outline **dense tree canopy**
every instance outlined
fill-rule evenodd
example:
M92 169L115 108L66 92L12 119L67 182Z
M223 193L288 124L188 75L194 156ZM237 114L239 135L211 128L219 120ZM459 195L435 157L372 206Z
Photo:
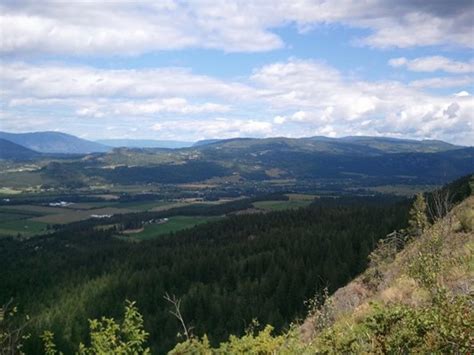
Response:
M154 351L162 352L173 347L180 328L178 322L169 313L169 306L162 296L167 292L182 298L182 315L198 336L207 333L212 343L226 339L229 334L241 334L253 318L274 325L277 331L284 329L296 317L305 315L304 301L326 286L333 291L365 269L367 256L379 239L395 229L403 227L408 215L408 204L365 203L361 201L357 204L320 203L305 209L264 214L234 216L185 231L138 244L121 241L113 237L110 231L95 230L84 226L21 242L6 239L1 241L1 284L0 297L2 301L13 297L25 313L29 313L33 319L31 323L32 339L25 345L28 350L38 350L41 346L38 335L47 328L55 333L58 347L67 351L73 351L73 344L84 342L88 332L87 318L116 317L125 299L135 299L144 316L145 328L150 331L150 345Z

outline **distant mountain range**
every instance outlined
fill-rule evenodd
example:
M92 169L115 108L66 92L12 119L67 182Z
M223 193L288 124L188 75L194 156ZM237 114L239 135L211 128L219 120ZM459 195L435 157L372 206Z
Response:
M407 183L411 184L440 183L474 172L474 149L453 145L442 141L426 140L422 141L374 137L349 137L341 138L313 137L296 139L279 137L262 139L240 138L202 141L191 147L174 150L150 149L118 149L88 160L89 167L81 170L92 176L103 178L109 182L122 184L139 183L180 183L201 181L216 178L220 181L267 181L271 180L288 181L344 181L348 184L386 184ZM102 169L103 166L115 169Z
M180 141L168 140L153 140L131 139L103 139L96 141L97 143L111 147L142 148L166 148L173 149L184 148L192 146L193 142Z
M29 160L35 159L41 157L42 154L14 143L8 140L2 139L0 137L0 159L16 160L20 161Z
M292 139L281 137L260 139L252 138L241 138L201 141L191 146L176 149L123 147L132 146L154 145L164 141L120 140L100 141L121 147L115 149L100 143L87 141L70 135L54 132L40 132L24 134L0 133L2 154L0 158L14 160L39 159L56 154L78 154L97 153L84 160L78 160L74 163L56 163L44 169L43 173L54 179L60 176L75 176L79 179L98 179L113 183L179 183L199 181L220 177L225 181L262 181L283 179L295 181L314 180L349 181L363 183L440 183L474 172L474 148L458 146L437 140L425 140L421 141L378 137L347 137L341 138L313 137ZM166 142L177 147L188 142Z
M0 132L0 138L15 143L24 147L41 153L78 154L85 154L97 152L107 152L112 149L102 144L79 138L75 136L59 132L44 132L22 133L14 133Z
M280 137L260 139L252 138L214 139L198 141L192 146L198 148L198 147L213 146L219 148L238 149L254 147L264 147L273 148L277 146L286 146L289 148L297 148L307 151L314 151L330 153L369 154L394 153L411 152L420 152L431 153L463 148L463 147L437 140L420 140L400 139L384 137L356 136L351 136L339 138L333 138L321 136L313 136L315 137L295 138L290 138Z
M224 139L209 139L205 140L200 140L194 143L193 146L196 147L211 144L218 143L223 141L227 141Z
M422 141L381 137L363 137L359 136L338 138L332 138L319 136L304 138L289 138L281 137L260 139L254 138L214 139L203 140L195 142L164 140L118 139L103 139L95 142L79 138L75 136L59 132L48 132L14 133L0 132L0 138L40 153L65 154L109 153L113 148L151 148L184 149L223 149L229 150L242 149L261 149L265 147L271 149L285 146L289 149L297 149L305 151L321 152L339 154L369 154L413 152L439 152L462 148L442 141L432 140L422 140Z

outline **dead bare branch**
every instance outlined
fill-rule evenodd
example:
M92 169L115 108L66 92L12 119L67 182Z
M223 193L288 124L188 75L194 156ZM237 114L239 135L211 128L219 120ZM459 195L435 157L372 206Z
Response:
M169 311L169 312L179 320L182 326L184 334L187 340L191 340L191 328L187 327L181 312L181 299L177 298L174 294L170 296L167 292L163 298L170 303L171 303L174 309Z

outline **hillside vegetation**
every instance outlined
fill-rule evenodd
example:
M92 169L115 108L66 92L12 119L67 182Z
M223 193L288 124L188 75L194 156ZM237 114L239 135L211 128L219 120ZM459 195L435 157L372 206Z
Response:
M347 188L403 184L414 185L421 184L438 185L470 173L474 164L474 148L458 146L439 141L419 141L394 139L379 137L349 137L337 139L321 137L291 139L282 137L261 139L241 138L206 142L182 149L136 148L116 148L112 150L105 146L60 133L46 132L23 134L9 134L0 132L0 137L40 152L55 153L96 153L85 156L71 156L66 160L49 161L45 156L38 156L38 169L34 171L21 171L24 180L35 174L54 182L46 184L55 188L83 188L87 186L99 187L111 184L118 185L179 184L197 182L228 184L241 186L247 182L276 187L272 183L285 183L287 190L297 185L309 186ZM2 174L2 182L7 188L17 185L18 173ZM15 160L15 154L4 154L1 158L5 160Z
M32 316L28 327L31 337L25 344L25 351L29 354L39 353L42 346L38 336L45 330L51 330L60 349L66 353L72 353L79 342L87 342L88 319L102 316L119 318L125 298L136 301L144 319L144 324L150 335L148 343L154 353L163 353L173 348L177 341L176 334L182 331L179 324L169 312L169 304L162 297L168 293L182 299L182 312L195 334L201 336L206 333L214 346L226 340L230 334L242 335L254 317L265 323L272 324L279 333L285 330L294 319L306 315L303 301L320 292L329 283L331 292L344 285L366 268L368 255L380 237L405 225L409 206L405 203L382 202L371 199L360 199L353 205L320 203L301 209L246 215L235 215L190 229L136 243L131 243L115 237L113 230L97 230L87 223L78 223L58 232L25 240L0 238L0 267L4 272L0 273L0 305L12 298L20 306L21 314Z
M112 232L92 229L88 224L79 224L61 232L24 241L5 239L0 245L4 258L0 259L1 275L0 301L4 302L13 297L21 307L18 316L31 315L23 332L30 337L24 340L18 335L14 344L21 344L27 354L57 354L57 348L66 353L94 354L101 353L128 354L132 353L225 354L403 353L471 353L474 345L473 279L474 275L474 197L472 193L472 177L465 177L431 194L417 196L412 204L372 198L318 199L306 208L255 215L235 216L174 234L139 243L124 242L114 237ZM10 341L20 323L8 321L15 310L0 314L6 320L0 318L0 344ZM124 316L121 311L126 299L138 302L126 303Z
M324 296L308 301L309 311L308 316L302 324L294 323L288 332L278 336L272 336L273 327L269 325L260 330L251 327L243 338L231 337L217 348L212 348L205 336L201 339L191 338L175 347L172 354L199 353L203 354L244 353L275 354L356 353L390 354L395 353L470 353L474 350L474 310L473 305L474 253L474 196L470 196L447 215L428 227L428 218L413 215L420 233L412 233L406 241L397 240L395 235L379 243L378 247L370 256L370 265L367 270L346 286L338 290L330 297Z

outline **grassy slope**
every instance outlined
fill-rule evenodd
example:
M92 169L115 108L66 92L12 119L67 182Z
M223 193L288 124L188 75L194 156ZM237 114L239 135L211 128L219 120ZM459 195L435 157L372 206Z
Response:
M418 304L415 281L407 275L407 269L412 261L423 252L423 248L439 234L442 239L440 254L441 263L446 267L440 268L439 282L455 291L464 289L468 286L473 286L470 282L474 276L474 260L473 256L474 246L474 231L465 232L461 227L458 217L463 211L474 211L474 196L471 196L458 206L446 217L434 225L419 238L415 240L395 256L395 258L372 263L369 269L348 285L338 290L333 297L336 309L342 314L355 311L369 302L376 301L387 303L398 301L416 305ZM349 302L350 294L360 294L359 301L353 300ZM377 284L371 283L375 272L379 274Z

